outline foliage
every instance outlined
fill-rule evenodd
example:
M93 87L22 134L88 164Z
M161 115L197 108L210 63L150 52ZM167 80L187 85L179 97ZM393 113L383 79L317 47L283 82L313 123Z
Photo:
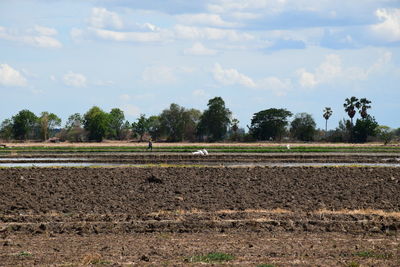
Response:
M205 255L195 256L193 256L189 258L189 262L204 262L208 263L217 262L221 262L233 260L235 258L234 256L229 254L216 252L217 253L209 253Z
M121 109L117 108L114 108L110 111L109 116L109 125L108 138L112 139L121 140L122 138L122 132L124 125L125 118L124 113Z
M141 114L139 118L138 117L137 122L133 122L132 125L132 129L134 133L140 137L140 141L143 141L143 136L149 131L149 127L150 127L149 121L146 117L145 114Z
M376 122L375 118L369 115L364 119L357 119L356 123L352 130L353 141L362 143L367 141L368 136L376 136L377 132L378 123Z
M58 136L62 141L67 140L68 140L72 142L82 142L86 140L87 138L87 131L84 129L82 127L84 123L84 119L83 118L79 113L76 113L69 116L64 129L58 134Z
M8 140L12 139L13 135L13 123L11 119L6 119L1 123L0 128L0 138L4 140Z
M361 98L359 102L357 107L362 118L364 119L368 117L367 109L369 109L372 107L369 104L372 102L370 101L365 98Z
M173 103L168 109L163 110L159 117L160 123L160 128L162 133L167 136L167 140L173 142L187 140L192 141L194 140L197 126L201 113L199 110L193 109L186 109L182 107L177 104Z
M380 140L384 142L384 145L386 145L390 142L392 141L395 136L395 132L390 127L386 126L378 126L377 131L377 135Z
M359 106L358 98L357 98L353 96L350 98L346 98L344 103L343 106L345 109L345 111L348 115L350 118L352 126L353 124L353 117L354 117L356 113L355 108Z
M150 116L148 119L148 131L150 135L153 140L156 140L160 138L162 134L162 130L161 126L160 117L158 116Z
M12 117L13 124L13 133L14 137L18 140L25 140L29 138L34 136L34 128L36 127L37 123L37 116L29 110L25 109L26 110L21 110L19 113Z
M329 107L324 107L326 108L322 111L324 112L323 115L324 119L326 120L325 131L327 131L327 122L329 118L330 118L333 113L332 109Z
M51 134L54 130L56 126L61 126L61 120L58 116L53 113L46 112L42 112L40 117L39 118L40 132L42 140L46 140L49 138Z
M231 121L231 111L225 107L225 101L220 97L216 97L209 100L208 105L208 109L205 110L202 115L197 129L198 131L198 135L202 137L207 137L211 141L218 141L223 139L226 134Z
M89 140L93 140L96 141L101 142L106 135L109 128L109 118L108 114L96 106L93 106L84 116L84 127L88 132L88 136Z
M280 109L272 108L270 109L264 110L254 114L251 123L250 131L253 136L256 140L271 140L269 139L277 140L281 140L285 132L285 128L288 124L288 117L292 116L291 112L284 109Z
M313 141L316 130L316 128L315 130L316 124L314 120L310 114L306 113L300 113L296 115L294 119L291 123L291 127L290 131L294 138L295 138L302 141Z

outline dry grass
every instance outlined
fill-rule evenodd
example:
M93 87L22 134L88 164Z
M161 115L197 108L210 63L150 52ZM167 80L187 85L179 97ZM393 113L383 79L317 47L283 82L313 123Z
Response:
M317 214L336 214L341 215L339 214L356 215L377 215L385 217L391 217L400 218L400 212L390 212L381 210L367 209L347 210L348 209L336 210L329 210L324 209L314 212Z

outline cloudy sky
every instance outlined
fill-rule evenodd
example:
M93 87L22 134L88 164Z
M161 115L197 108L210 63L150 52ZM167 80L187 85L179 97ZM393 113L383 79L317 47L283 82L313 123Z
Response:
M126 0L51 1L47 0L0 0L0 91L1 95L0 120L9 118L22 109L29 109L37 114L43 111L55 112L65 121L74 112L84 113L95 104L106 111L117 106L125 111L127 119L134 121L140 114L157 115L172 102L188 108L205 109L209 99L220 95L243 127L249 124L253 113L270 108L286 108L294 113L307 112L313 115L319 127L324 128L322 111L327 105L334 110L328 128L335 128L340 120L346 116L342 106L345 98L350 96L365 97L373 101L371 113L380 124L400 128L400 0L352 0L340 1L318 0L153 0L146 1Z

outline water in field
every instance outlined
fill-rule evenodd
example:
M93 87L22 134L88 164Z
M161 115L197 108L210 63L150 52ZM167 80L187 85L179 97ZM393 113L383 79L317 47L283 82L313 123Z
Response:
M400 167L400 163L285 163L281 163L277 162L271 163L266 162L260 163L259 162L255 163L240 163L237 162L233 163L218 163L214 164L210 163L194 164L162 164L162 166L178 166L183 167L187 166L210 167L228 167L232 168L249 167L305 167L309 166L320 167L351 166L370 167ZM121 163L114 163L92 162L48 162L44 163L38 162L14 162L12 163L0 163L0 167L88 167L92 166L101 167L125 167L130 166L135 167L156 166L160 166L157 164L143 164Z

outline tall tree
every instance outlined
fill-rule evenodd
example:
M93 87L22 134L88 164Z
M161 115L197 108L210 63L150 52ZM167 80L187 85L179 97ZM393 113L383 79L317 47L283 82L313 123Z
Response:
M325 132L327 132L327 124L328 120L332 114L333 112L331 108L329 107L325 107L324 111L323 109L324 114L323 112L323 117L324 117L326 121L326 125Z
M300 113L296 115L294 119L291 123L291 128L290 130L293 136L297 139L303 141L313 141L316 130L316 128L315 130L316 124L314 120L310 114L306 113Z
M284 109L280 109L273 108L261 111L254 114L251 121L251 125L249 128L251 135L257 140L267 140L271 139L276 140L281 140L285 132L285 128L288 124L288 118L292 116L291 112Z
M353 125L353 118L355 115L356 114L356 110L355 110L359 105L358 98L357 98L353 96L350 98L346 98L344 103L343 106L345 108L345 112L347 112L348 116L349 116L351 121L351 125Z
M366 142L368 137L371 136L376 136L378 132L377 133L378 126L379 126L374 117L367 115L367 117L362 119L357 119L355 126L352 129L352 141L363 143Z
M140 137L140 141L143 141L143 137L149 130L149 121L146 117L145 114L141 114L139 118L138 117L137 122L133 122L132 125L132 131Z
M42 140L46 140L51 136L49 136L55 128L57 126L61 126L61 120L58 116L53 113L46 112L42 112L40 118L39 116L40 131Z
M82 116L78 113L75 113L69 116L67 121L65 127L69 129L75 127L79 127L79 128L83 126L84 122L84 120Z
M372 102L365 98L361 98L357 106L357 107L359 110L360 114L363 119L367 118L368 114L366 110L371 108L371 105L368 105L372 103Z
M0 128L0 138L8 141L8 140L12 139L13 133L13 123L11 119L6 119L1 123Z
M79 113L75 113L69 116L65 126L66 135L66 139L70 141L77 142L82 142L86 140L87 136L87 132L83 127L84 123L84 119Z
M150 116L148 119L149 126L149 130L148 131L150 135L153 140L156 140L160 138L162 134L162 130L160 118L159 116Z
M124 123L125 118L124 113L121 109L117 108L114 108L110 111L109 116L109 137L112 139L121 139L121 134Z
M203 113L200 119L198 130L199 135L203 136L205 135L212 141L218 141L223 139L226 134L231 121L231 111L225 107L225 101L220 97L216 97L209 100L208 104L208 108Z
M109 129L109 118L108 114L96 106L93 106L84 116L84 127L88 132L88 136L89 140L93 140L96 141L101 142L106 135Z
M37 123L37 116L32 112L26 109L25 110L21 110L19 113L12 117L13 125L13 133L15 138L19 140L25 140L29 138L29 137L33 137L34 129L36 127Z

